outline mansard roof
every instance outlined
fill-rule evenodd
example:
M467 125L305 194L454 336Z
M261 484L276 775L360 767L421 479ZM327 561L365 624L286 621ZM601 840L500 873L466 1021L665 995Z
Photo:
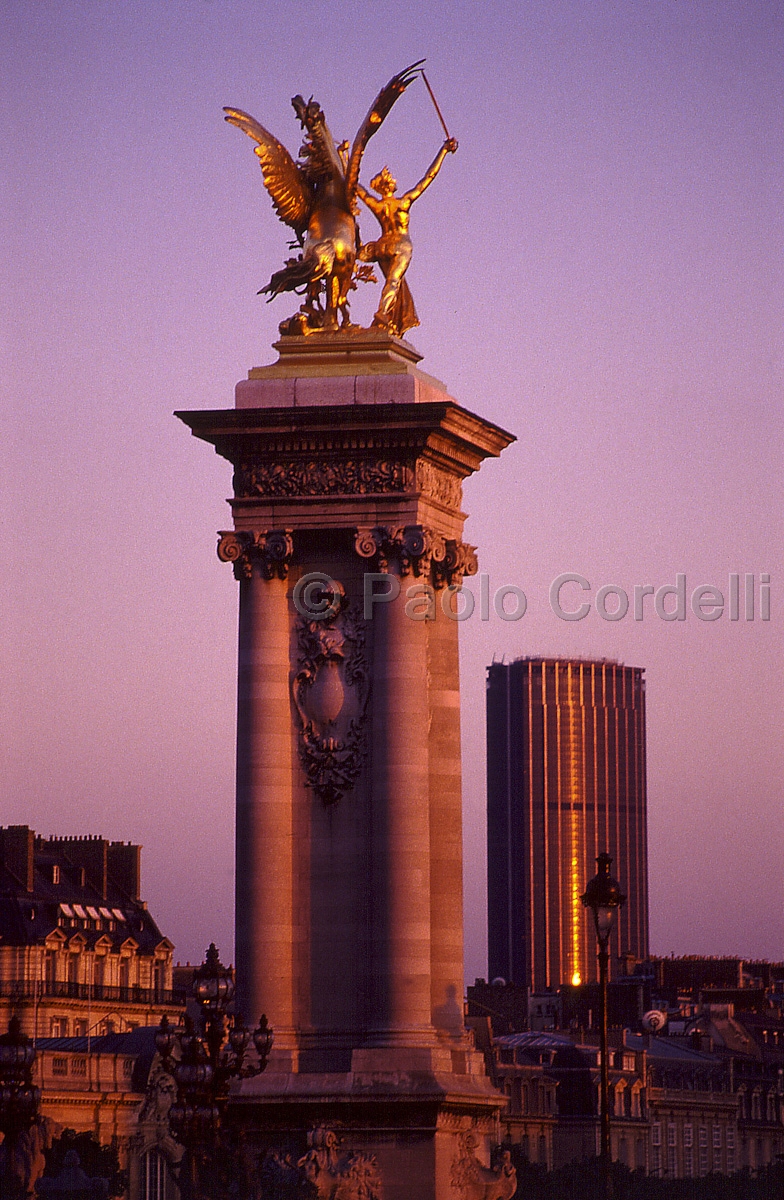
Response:
M57 930L69 939L78 931L90 950L101 940L115 952L132 938L142 955L153 954L157 948L170 947L143 901L138 898L139 847L107 842L101 838L43 839L22 825L0 830L0 945L41 945Z

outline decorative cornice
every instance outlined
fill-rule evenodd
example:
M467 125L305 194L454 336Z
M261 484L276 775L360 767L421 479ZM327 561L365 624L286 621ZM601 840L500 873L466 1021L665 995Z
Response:
M270 530L266 531L220 531L217 552L220 561L233 563L235 579L251 579L256 564L262 578L269 580L275 577L286 579L294 550L291 530Z
M186 412L178 413L196 436L213 444L219 454L236 465L304 460L381 460L412 465L419 458L431 459L434 470L459 479L470 475L487 456L497 456L514 437L446 398L440 402L360 404ZM433 473L429 466L414 484L430 494L432 485L424 477ZM441 479L437 486L454 491L454 485Z

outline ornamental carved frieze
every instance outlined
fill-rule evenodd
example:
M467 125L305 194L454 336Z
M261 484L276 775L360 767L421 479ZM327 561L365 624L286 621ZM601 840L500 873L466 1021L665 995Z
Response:
M462 480L457 476L437 466L428 459L418 459L416 466L416 488L430 499L452 510L460 510L462 503Z
M410 525L393 529L386 527L358 528L355 537L355 551L378 571L383 572L393 570L403 578L409 575L430 580L438 587L459 583L465 575L474 575L478 568L476 548L455 539L445 539L442 535L423 525Z
M326 618L319 620L300 615L296 625L296 667L291 683L292 697L298 719L299 750L306 783L326 806L334 804L354 786L367 757L367 725L370 677L365 651L365 624L359 611L347 604L341 589Z
M271 530L267 531L220 531L217 552L220 561L233 563L235 579L251 579L255 566L262 578L269 580L276 577L285 580L294 551L292 533L288 530Z
M412 488L414 483L414 470L411 464L400 459L374 458L317 459L310 457L297 457L274 462L266 461L241 462L236 466L234 477L234 491L237 498L260 496L282 497L393 493L403 492Z

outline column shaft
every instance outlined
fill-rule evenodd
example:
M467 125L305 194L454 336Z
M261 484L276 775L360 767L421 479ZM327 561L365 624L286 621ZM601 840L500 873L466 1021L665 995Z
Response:
M239 635L236 822L236 937L237 1009L250 1024L265 1011L275 1031L276 1050L293 1046L294 1008L294 948L292 746L289 688L289 622L286 580L265 580L254 567L252 578L241 580Z
M435 621L428 622L430 712L429 757L431 829L430 833L432 1008L435 1028L454 1037L462 1036L464 1023L462 1002L463 980L463 947L462 808L458 637L459 623L446 617L441 609L440 592Z
M424 622L410 619L405 612L405 578L396 601L375 606L374 619L372 826L372 952L373 996L371 1026L377 1045L424 1045L431 1034L430 959L430 829L428 771L428 745L427 630Z

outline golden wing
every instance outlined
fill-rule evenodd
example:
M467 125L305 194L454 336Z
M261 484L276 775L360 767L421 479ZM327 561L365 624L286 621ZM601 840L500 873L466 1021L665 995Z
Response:
M307 228L312 202L310 191L298 167L284 146L251 116L241 110L225 107L225 120L241 129L256 142L255 152L260 161L264 184L271 198L277 216L301 237Z
M346 181L349 203L353 202L359 177L361 158L368 141L378 129L396 101L406 88L417 76L422 65L426 60L422 59L397 74L382 88L366 116L355 138L352 148L346 175Z

